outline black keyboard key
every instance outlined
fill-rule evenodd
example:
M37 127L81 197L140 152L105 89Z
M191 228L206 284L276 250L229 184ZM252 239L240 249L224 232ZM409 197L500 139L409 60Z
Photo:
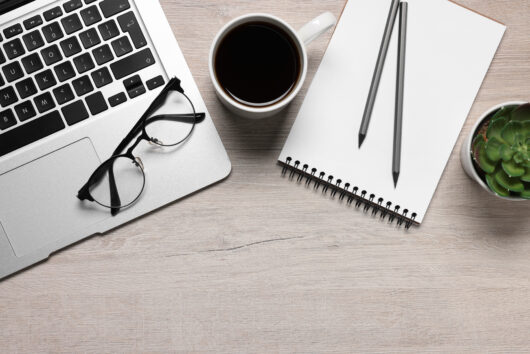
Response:
M128 0L105 0L100 3L100 6L104 16L107 18L113 16L130 8L130 5Z
M50 24L42 27L42 31L44 35L44 36L48 43L51 43L55 41L64 37L64 34L58 22L54 22Z
M24 99L29 97L37 93L37 89L34 83L32 78L28 78L19 82L15 85L21 99Z
M81 46L77 38L75 37L70 37L70 38L63 40L60 44L64 54L67 58L78 53L82 50Z
M131 90L127 91L127 93L131 99L139 96L144 94L145 92L145 87L143 83L141 86L138 86Z
M21 41L18 38L4 44L4 46L3 46L8 58L12 60L13 59L25 54L25 51Z
M17 124L17 121L11 109L2 112L0 112L0 130L5 130Z
M105 42L106 41L119 35L119 30L114 20L110 20L100 25L98 27L101 36Z
M80 14L86 26L90 26L101 21L103 19L102 18L97 6L94 5L82 10L81 10Z
M82 3L81 0L70 0L63 4L63 7L66 12L70 12L82 7Z
M86 102L89 109L92 115L96 115L105 111L109 108L104 97L102 93L98 92L86 97Z
M1 75L0 76L0 87L2 87L5 83L5 82Z
M127 97L126 97L125 93L122 92L109 98L109 103L111 107L115 107L127 101Z
M18 117L21 122L25 121L36 116L36 112L31 101L26 101L16 106L15 107L15 111Z
M93 52L92 52L97 64L100 65L104 64L114 59L114 57L110 48L106 43L105 45L104 45L93 50Z
M84 0L85 4L87 4L87 5L96 1L99 1L97 0Z
M120 57L129 53L132 52L132 46L127 36L123 36L115 40L111 43L113 47L115 53L117 57Z
M138 22L134 13L131 11L118 17L118 22L123 32L129 33L132 41L136 49L142 48L147 45L147 41Z
M123 83L128 94L131 99L132 99L141 95L145 93L147 91L146 90L139 75L136 75L123 81Z
M61 83L68 80L72 78L76 75L75 71L72 65L69 61L68 61L58 65L54 68L57 77Z
M82 33L81 32L79 36L84 47L86 49L90 48L101 43L101 41L97 32L94 27L90 29Z
M21 60L27 74L31 74L42 69L43 68L43 64L38 54L34 53L26 57Z
M65 126L58 111L54 111L52 112L13 129L2 135L0 142L0 157L14 151L64 129Z
M56 85L57 83L53 74L51 70L46 70L44 71L39 73L35 75L35 79L40 89L41 90L45 90L51 87Z
M30 18L24 21L23 23L26 30L29 30L38 26L42 24L43 22L42 18L40 15L36 15L36 16Z
M161 75L147 81L146 84L149 90L153 90L163 85L164 85L165 82L162 76Z
M71 15L66 17L60 20L66 33L67 34L71 34L78 31L83 27L80 19L78 15L77 14L73 14Z
M22 33L23 31L23 29L21 25L20 24L16 24L7 28L3 31L6 38L7 39L11 38Z
M139 75L135 75L122 81L125 88L127 91L136 87L137 86L142 85L142 81Z
M132 99L137 97L145 93L146 93L146 89L143 83L142 84L134 88L127 91L130 98Z
M15 92L13 87L10 86L0 90L0 104L2 107L6 107L18 101L18 99Z
M1 49L0 51L0 64L2 64L6 62L5 56L4 55Z
M109 84L113 81L112 77L109 71L106 67L99 69L91 73L92 80L93 80L97 88L100 88Z
M54 95L58 104L61 105L66 103L74 99L75 97L73 92L69 84L65 84L54 89L53 92Z
M3 67L2 70L6 79L8 82L12 82L19 79L24 76L24 73L21 66L18 61L17 62L13 62Z
M88 71L94 69L95 65L89 53L86 53L74 58L74 64L78 71L80 75L81 74Z
M34 98L34 101L39 113L43 113L48 111L56 107L56 105L50 93L48 92L45 93Z
M42 36L38 30L36 30L26 34L22 37L28 51L31 51L41 47L44 45L44 40Z
M77 101L72 103L66 106L62 107L62 112L66 121L70 126L80 122L88 118L89 116L88 112L82 100Z
M44 14L43 14L46 21L50 21L62 15L63 13L60 7L56 7L44 12Z
M51 46L46 48L41 51L41 54L44 60L44 61L48 66L56 63L62 60L63 59L60 51L58 46L57 45L53 45Z
M125 58L115 62L110 66L113 73L116 79L118 80L122 79L143 69L154 64L155 64L155 60L150 49L147 48L137 53L131 55Z
M76 93L78 96L82 96L94 90L94 88L88 76L87 77L86 75L72 81L72 84Z

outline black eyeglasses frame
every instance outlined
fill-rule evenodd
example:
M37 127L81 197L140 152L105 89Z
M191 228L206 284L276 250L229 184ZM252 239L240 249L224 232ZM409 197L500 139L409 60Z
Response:
M117 147L110 158L104 162L95 170L86 183L79 191L77 197L82 201L87 200L111 209L112 216L117 215L121 210L134 204L141 196L145 187L145 175L143 163L141 159L133 154L134 150L144 140L152 144L163 147L173 147L183 143L192 135L196 124L201 123L206 117L205 113L196 113L195 107L192 101L184 92L181 86L181 81L175 77L170 80L130 131ZM118 205L120 201L113 170L109 165L120 158L130 159L141 171L143 175L143 184L140 192L134 200L126 205L120 205L120 207L104 205L91 196L90 189L93 183L101 178L103 174L109 173L109 186L111 197L111 204ZM154 137L150 137L146 130L147 125L160 120L170 120L193 124L188 134L177 143L166 145ZM192 107L193 114L163 114L151 117L151 115L163 105L168 95L171 91L176 91L183 95ZM136 136L138 136L134 144L130 145ZM121 152L129 146L125 153Z

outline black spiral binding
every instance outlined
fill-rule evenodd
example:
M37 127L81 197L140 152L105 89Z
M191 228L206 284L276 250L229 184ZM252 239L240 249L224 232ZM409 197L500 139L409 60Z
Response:
M383 198L379 198L374 194L368 194L367 190L362 190L356 186L353 186L349 183L345 183L340 179L335 180L335 176L330 175L326 177L326 172L320 172L315 168L311 168L306 163L301 167L301 162L297 160L293 162L292 158L288 157L285 162L280 164L283 166L282 175L286 175L289 170L289 179L293 180L296 176L297 183L301 183L305 180L305 185L309 187L313 181L313 187L316 191L322 187L322 193L326 194L330 192L331 197L335 197L339 193L339 200L342 201L346 199L346 204L351 205L355 202L355 206L358 210L361 206L366 214L371 210L374 217L379 214L381 219L384 220L388 217L388 223L395 223L399 226L405 225L405 229L419 225L416 221L417 213L410 213L408 209L403 209L398 205L394 205L389 201L385 202Z

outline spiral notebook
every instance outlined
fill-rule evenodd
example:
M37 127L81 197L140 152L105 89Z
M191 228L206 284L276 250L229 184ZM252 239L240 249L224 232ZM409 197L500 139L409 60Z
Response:
M285 170L290 170L289 175L302 183L327 190L345 200L408 227L422 222L454 146L506 29L504 25L447 0L408 0L409 6L403 123L401 174L398 186L394 187L391 170L397 59L397 27L394 30L367 137L360 150L358 146L358 133L390 5L392 0L349 0L318 71L314 79L279 159Z

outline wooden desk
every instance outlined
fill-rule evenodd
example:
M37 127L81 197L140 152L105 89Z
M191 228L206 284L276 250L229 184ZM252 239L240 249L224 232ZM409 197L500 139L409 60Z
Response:
M231 116L216 99L207 72L209 44L221 26L235 16L260 10L280 16L297 28L326 9L339 15L344 0L232 0L162 0L163 6L222 137L233 164L233 174L225 182L129 224L109 234L83 242L53 256L50 260L0 284L0 352L129 352L133 351L262 352L525 352L530 350L530 205L514 205L491 198L463 174L457 154L463 135L447 168L423 226L407 233L396 229L282 179L276 161L308 86L281 117L253 123ZM526 0L459 0L463 4L510 26L462 134L467 134L480 113L498 102L530 99L530 2ZM330 36L319 40L310 47L310 80L316 70Z

